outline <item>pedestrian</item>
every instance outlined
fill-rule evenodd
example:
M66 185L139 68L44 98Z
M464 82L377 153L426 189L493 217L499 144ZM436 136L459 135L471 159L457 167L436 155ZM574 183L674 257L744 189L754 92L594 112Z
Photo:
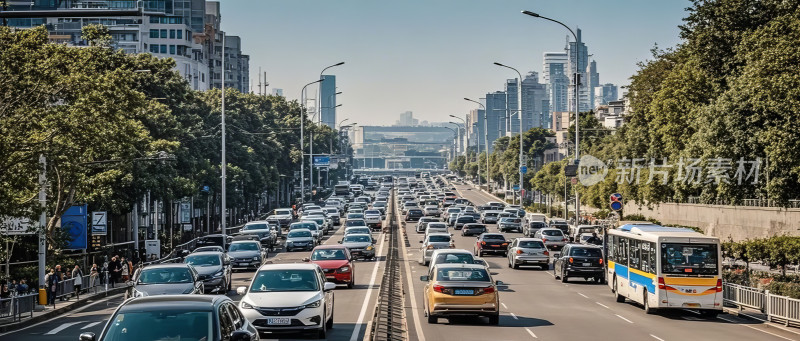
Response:
M602 245L602 239L598 237L596 232L593 232L591 237L586 240L587 244L600 245Z
M55 298L57 294L57 288L61 278L56 274L55 269L51 269L46 279L47 286L48 290L48 304L55 305Z
M108 267L109 275L109 281L112 288L115 287L115 282L116 284L118 274L121 269L119 269L119 263L117 260L116 256L114 256L109 263Z
M121 269L120 273L122 280L123 283L127 283L130 279L130 268L129 263L124 256L121 259L120 263Z
M95 286L97 282L97 279L99 275L99 269L96 263L93 263L90 269L90 278L89 287L87 288L91 288Z
M26 279L22 279L19 284L18 287L18 292L21 294L26 294L28 293L30 289L27 283L27 281Z
M77 263L72 271L72 278L74 278L74 288L76 297L80 298L79 297L83 282L83 273L78 264L77 266Z
M65 280L65 276L64 271L63 273L60 265L56 265L54 271L54 276L58 278L58 282L61 282ZM65 296L62 295L59 299L60 301L64 301L66 300Z
M0 299L4 299L12 297L11 296L11 292L8 285L4 283L2 286L2 289L0 289Z

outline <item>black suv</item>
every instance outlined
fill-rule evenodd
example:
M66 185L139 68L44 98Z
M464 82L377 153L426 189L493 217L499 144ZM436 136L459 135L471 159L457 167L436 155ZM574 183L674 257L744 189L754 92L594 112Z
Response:
M568 244L563 249L560 258L555 259L554 268L554 275L556 279L561 279L562 282L567 282L570 277L581 277L588 281L591 279L598 283L603 282L604 277L603 254L601 246L588 245Z

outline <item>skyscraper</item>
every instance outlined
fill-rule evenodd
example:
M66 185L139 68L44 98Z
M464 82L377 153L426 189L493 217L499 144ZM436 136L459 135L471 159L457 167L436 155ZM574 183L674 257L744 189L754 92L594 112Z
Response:
M566 73L567 69L567 54L563 52L545 52L543 60L543 78L546 88L546 92L549 105L549 114L551 117L553 112L560 112L569 110L567 101L568 97L569 78Z
M493 150L493 142L505 134L506 128L506 121L505 119L507 111L506 101L507 97L506 93L502 91L498 91L486 94L485 102L487 123L488 136L490 151Z
M589 96L589 103L590 109L594 108L595 98L595 93L594 89L600 85L599 80L599 73L597 72L597 68L596 61L592 60L589 65L586 71L586 76L587 78L585 82L587 85L587 89Z
M398 126L412 126L414 125L414 121L413 114L410 110L405 112L401 113L399 119L396 124Z
M548 128L549 124L549 103L546 85L539 83L537 72L529 72L525 77L521 85L522 93L523 130L526 131L536 127Z
M594 87L594 96L595 100L594 105L595 108L601 105L605 105L612 101L616 101L618 98L618 90L616 85L609 83L607 83L600 86Z
M516 79L507 79L505 85L505 92L507 97L506 101L507 105L506 119L507 118L505 134L508 136L512 136L519 133L519 118L517 110L518 110L518 80Z
M579 102L579 111L589 111L593 104L590 99L587 75L586 73L588 65L588 49L582 41L581 29L577 29L576 34L577 38L577 42L569 42L565 49L568 53L568 71L567 75L572 81L575 74L579 72L581 83L579 89L578 94L574 94L574 85L571 84L568 88L568 106L570 111L574 111L575 100L575 96L578 96Z
M336 114L335 109L336 105L336 79L335 75L323 75L320 87L321 89L319 101L320 113L321 117L319 118L322 123L330 127L335 129L336 119Z

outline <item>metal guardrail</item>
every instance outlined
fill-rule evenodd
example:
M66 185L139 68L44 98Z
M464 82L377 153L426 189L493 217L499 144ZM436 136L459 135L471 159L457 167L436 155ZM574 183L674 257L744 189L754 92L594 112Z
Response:
M38 300L38 294L26 294L24 295L17 295L4 299L0 299L0 317L11 317L13 321L19 321L25 313L32 317L33 312Z
M778 321L787 326L800 324L800 300L782 296L769 294L769 291L765 291L766 303L765 312L769 322Z
M758 310L765 314L769 322L780 322L787 326L793 325L800 326L800 300L784 296L771 294L769 290L765 290L729 283L723 283L723 295L724 303L735 306L741 310L743 308L749 308Z
M796 208L800 208L800 199L796 199L788 200L787 205L778 205L773 199L744 199L739 203L734 206L757 207L777 207ZM711 201L705 200L707 201L702 200L701 197L695 196L690 196L682 200L677 200L673 198L670 198L664 201L664 203L691 204L723 205L728 206L735 204L729 200L716 199Z
M395 219L396 213L396 204L393 194L389 199L394 203L390 207L387 213L389 239L389 250L387 254L386 264L386 268L381 285L372 328L370 332L371 340L373 341L396 340L401 341L406 339L406 334L404 316L404 299L401 270L401 261L399 261L399 231L398 220Z
M740 285L729 283L723 283L723 299L724 303L735 305L741 308L745 307L748 308L761 310L764 306L764 290Z

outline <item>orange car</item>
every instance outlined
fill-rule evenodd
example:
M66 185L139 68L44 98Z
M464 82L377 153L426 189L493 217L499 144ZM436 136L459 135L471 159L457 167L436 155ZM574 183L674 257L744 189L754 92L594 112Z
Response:
M434 324L438 322L438 318L459 315L474 315L488 317L490 324L495 325L499 324L499 297L496 286L503 282L494 282L485 266L477 264L442 263L436 265L431 269L430 276L421 276L421 280L427 282L424 294L424 312L428 319L428 323Z

